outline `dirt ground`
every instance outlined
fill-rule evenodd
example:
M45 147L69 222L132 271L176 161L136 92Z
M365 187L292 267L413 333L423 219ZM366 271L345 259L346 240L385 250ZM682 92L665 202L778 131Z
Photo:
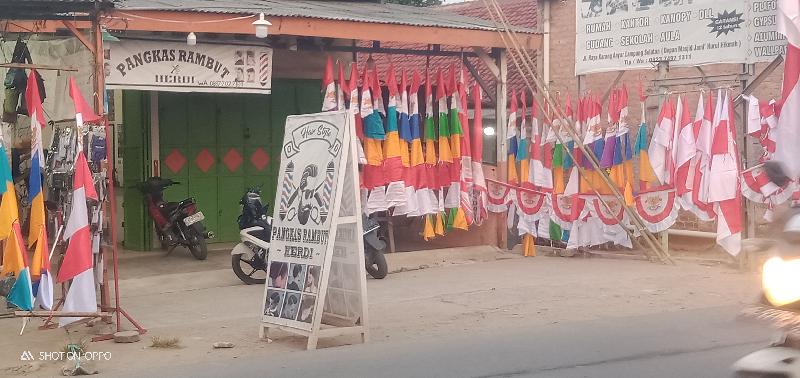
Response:
M476 329L502 329L523 325L542 325L603 318L640 315L728 305L745 305L752 302L758 289L757 275L743 273L721 264L680 261L675 267L640 261L600 258L522 257L518 254L502 252L490 247L465 248L391 254L388 260L394 272L383 280L368 280L370 342L388 342L450 334L467 334ZM152 367L170 364L188 364L209 359L230 359L267 353L294 353L303 350L306 339L277 333L271 341L258 341L258 329L263 287L243 285L231 272L228 251L212 252L208 261L196 261L180 250L167 257L157 253L127 253L121 261L122 306L149 330L140 342L132 344L89 343L87 351L110 352L110 360L95 362L90 365L105 374L126 371L142 364ZM19 357L26 350L38 357L39 352L60 351L66 343L88 339L102 327L79 326L71 330L38 330L39 320L31 322L23 335L19 336L21 319L0 319L0 375L47 376L57 375L64 362L46 361L22 362ZM180 338L179 347L170 349L151 348L152 336ZM359 342L357 336L320 340L320 348ZM226 340L237 345L231 349L212 349L212 343Z

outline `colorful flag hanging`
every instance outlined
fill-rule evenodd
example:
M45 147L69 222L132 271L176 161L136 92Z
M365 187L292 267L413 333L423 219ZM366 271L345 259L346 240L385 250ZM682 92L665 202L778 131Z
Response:
M519 118L521 118L516 157L516 161L519 165L519 182L520 186L528 186L530 181L530 152L530 143L528 139L528 129L526 120L527 114L527 103L526 92L524 89L520 91L521 111Z
M334 81L333 64L331 56L327 56L322 82L322 88L323 98L322 111L331 111L337 109L337 94Z
M401 153L401 149L398 125L398 105L399 97L398 86L395 74L394 66L391 62L387 72L386 87L387 85L389 93L388 106L386 118L386 135L384 143L384 154L385 158L383 164L384 172L388 185L386 188L386 200L389 208L403 205L406 201L405 192L405 184L403 180L404 171Z
M384 173L383 164L384 156L381 142L386 139L385 132L379 111L375 109L375 104L372 97L373 90L380 97L380 91L375 91L378 87L371 82L373 78L365 67L363 78L360 113L365 133L364 147L367 163L363 169L363 180L365 188L369 191L366 204L364 210L367 215L379 211L384 211L388 209L388 203L386 199L386 185L387 181Z
M482 108L482 92L478 83L475 83L472 90L474 114L471 151L472 155L473 177L473 188L475 224L481 225L488 216L487 205L487 186L482 167L483 143Z
M21 233L19 221L19 213L16 194L11 175L11 166L8 160L4 146L0 142L0 179L4 180L0 192L2 196L2 202L0 202L0 240L4 240L2 276L6 277L10 275L16 279L7 297L7 302L23 310L29 311L33 309L34 300L30 273L25 245Z
M425 215L425 221L423 233L423 237L427 240L435 237L437 226L434 226L434 217L438 211L439 205L438 198L433 190L439 189L437 177L437 155L435 146L436 140L436 135L434 123L433 93L430 72L426 72L426 85L425 90L426 102L424 126L425 148L425 155L424 174L421 179L419 184L420 188L417 192L420 205L420 212Z
M42 182L42 174L45 164L42 142L42 127L46 124L37 80L33 69L28 79L28 84L26 92L26 100L31 120L31 164L29 182L29 202L31 206L29 222L28 248L35 247L30 266L30 272L33 283L33 294L36 299L36 303L49 310L53 303L53 285L50 270L49 252L47 236L44 197Z
M507 121L507 130L506 134L507 142L507 169L508 183L516 185L519 184L519 178L516 166L516 156L518 152L517 137L517 129L516 125L517 117L517 100L516 91L512 90L511 102Z
M364 149L364 138L363 121L360 112L359 99L358 72L356 63L352 63L350 73L350 79L347 88L349 91L349 110L355 121L356 135L358 139L357 143L359 164L364 165L368 164Z

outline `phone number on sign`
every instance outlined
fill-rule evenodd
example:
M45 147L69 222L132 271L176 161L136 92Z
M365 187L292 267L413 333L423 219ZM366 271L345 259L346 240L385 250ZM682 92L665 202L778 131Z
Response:
M206 85L208 86L217 87L234 87L238 88L243 87L245 83L240 81L208 81Z

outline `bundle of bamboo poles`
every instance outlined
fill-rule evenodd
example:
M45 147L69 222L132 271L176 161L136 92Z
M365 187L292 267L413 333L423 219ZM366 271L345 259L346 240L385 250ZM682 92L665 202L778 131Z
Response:
M577 147L581 149L584 157L589 159L594 170L599 173L605 183L611 190L612 194L620 203L631 220L634 227L644 241L644 254L663 263L675 264L668 251L664 249L655 235L649 231L637 212L626 203L622 194L610 178L607 172L599 166L599 158L589 149L584 146L580 134L576 131L574 121L566 116L561 108L557 106L548 89L534 69L535 61L529 52L522 47L516 32L496 0L482 0L493 21L498 25L498 31L508 54L522 77L529 91L540 95L543 101L536 102L546 120L552 125L553 121L549 112L544 111L543 103L548 104L550 109L556 112L556 116L561 119L560 125L567 131ZM606 209L611 213L608 203L590 180L586 180L593 191ZM579 164L575 164L581 177L588 177L586 170ZM633 231L623 226L626 232L632 240L638 240ZM566 145L560 133L556 132L556 138L562 145ZM566 153L575 161L577 161L571 150L565 149ZM621 224L623 219L618 219ZM497 109L498 112L505 109Z

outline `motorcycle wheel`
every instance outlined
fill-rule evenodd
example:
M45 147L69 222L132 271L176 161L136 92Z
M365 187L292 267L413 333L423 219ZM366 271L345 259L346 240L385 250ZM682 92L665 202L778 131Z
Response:
M244 260L243 261L242 256L244 255L239 254L235 255L232 255L232 269L238 278L246 284L248 285L259 284L264 284L266 281L266 272L260 269L253 267L250 261ZM265 278L257 278L253 276L259 271L264 272ZM249 275L245 272L242 266L244 264L252 270Z
M192 235L188 247L191 253L196 259L201 260L205 260L208 254L207 245L205 238L205 227L200 223L196 223L190 227L189 231Z
M383 251L376 250L371 247L367 246L366 269L370 276L376 279L381 279L385 278L388 273L388 265Z

